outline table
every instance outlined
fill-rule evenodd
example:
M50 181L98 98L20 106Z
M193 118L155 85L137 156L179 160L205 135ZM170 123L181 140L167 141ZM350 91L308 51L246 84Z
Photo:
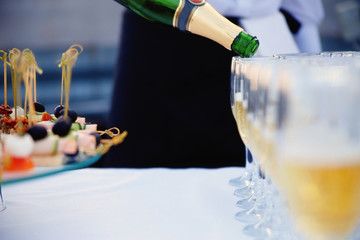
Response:
M47 177L19 183L6 185L2 187L7 209L0 213L0 240L6 240L59 239L63 240L80 239L124 239L128 240L135 239L178 240L224 239L228 240L253 239L242 234L242 228L246 225L235 220L234 215L239 209L235 206L237 199L233 194L234 188L228 184L229 179L242 175L243 169L235 167L215 169L171 169L161 168L139 169L105 169L89 168L70 171Z

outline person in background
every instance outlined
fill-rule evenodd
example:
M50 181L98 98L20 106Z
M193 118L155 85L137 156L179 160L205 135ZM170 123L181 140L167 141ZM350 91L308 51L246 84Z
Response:
M300 52L311 53L320 53L322 49L321 48L321 41L319 31L319 26L324 18L324 11L323 6L321 0L283 0L281 6L281 10L289 23L290 29L299 48Z
M230 70L231 58L235 55L218 44L208 39L189 33L185 33L167 26L147 21L127 9L123 19L115 82L109 121L109 126L116 126L128 131L129 135L122 144L111 149L104 159L104 167L129 167L136 168L157 167L180 168L196 167L211 168L230 166L244 166L245 162L244 147L237 130L236 124L230 108ZM297 27L292 29L297 42L305 44L298 44L301 51L319 51L320 44L315 33L311 41L318 42L317 48L309 49L313 45L307 42L306 32L311 32L310 24L316 30L321 16L315 19L310 13L304 14L299 8L306 10L317 2L321 13L321 2L300 0L295 1L267 0L252 1L248 0L209 0L210 4L233 23L241 25L241 19L261 17L276 12L283 11L289 25L296 23ZM296 2L298 8L289 3ZM244 29L256 35L256 32ZM264 39L259 39L261 44Z
M324 18L324 8L321 0L265 0L259 1L255 4L250 0L226 0L222 1L216 0L208 0L222 15L229 16L238 17L241 25L243 19L261 18L265 16L270 15L275 12L280 11L286 19L289 28L298 47L300 52L311 53L317 53L321 52L321 46L319 30L319 26ZM274 32L274 37L276 37L277 32ZM276 26L273 26L273 30L276 30Z

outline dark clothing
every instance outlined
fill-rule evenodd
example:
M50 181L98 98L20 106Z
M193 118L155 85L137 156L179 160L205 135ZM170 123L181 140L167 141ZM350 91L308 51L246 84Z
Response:
M239 136L230 106L230 68L232 53L220 45L208 39L180 31L169 26L151 22L142 18L127 10L124 16L114 92L109 120L109 127L115 126L128 131L128 136L122 144L112 148L105 158L104 163L105 167L168 167L172 168L201 167L209 168L227 166L243 166L245 162L244 146Z

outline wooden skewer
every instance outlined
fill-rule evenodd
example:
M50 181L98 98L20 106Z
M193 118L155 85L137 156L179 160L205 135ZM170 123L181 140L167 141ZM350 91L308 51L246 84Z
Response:
M34 87L33 85L34 91L34 102L37 102L37 94L36 79L36 71L35 67L32 68L32 72Z
M6 109L7 106L7 63L6 58L5 56L4 67L4 103Z
M36 116L34 104L33 95L34 80L33 76L30 76L30 78L28 78L28 85L29 83L28 89L29 95L28 93L29 110L29 125L32 126L32 124L36 121L35 114ZM31 68L30 66L29 68Z
M6 109L7 105L7 53L5 51L1 50L0 52L4 53L3 54L2 58L1 59L3 60L4 64L4 105Z
M62 67L62 73L61 94L61 100L60 105L64 104L63 103L63 96L65 93L65 100L64 113L63 117L65 121L68 117L69 103L70 89L71 85L72 67L74 66L77 59L77 57L83 50L82 46L78 44L72 44L67 51L62 54L62 57L60 61L59 67ZM80 50L76 49L79 48Z
M64 105L63 104L63 99L64 83L65 74L66 72L64 66L62 69L61 87L61 93L60 106Z
M21 53L19 49L15 48L14 48L10 51L9 55L9 59L11 72L11 77L13 93L13 97L15 113L15 119L17 119L17 76L16 67L18 63Z
M25 88L25 92L24 107L24 116L26 116L27 109L27 105L29 85L28 83L29 81L29 69L26 67L25 71L23 75L23 79Z

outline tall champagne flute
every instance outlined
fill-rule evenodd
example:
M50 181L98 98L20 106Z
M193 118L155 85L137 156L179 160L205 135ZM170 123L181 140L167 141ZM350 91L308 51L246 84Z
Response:
M273 60L273 57L255 57L243 63L240 68L243 76L237 85L238 85L240 90L234 94L240 99L236 105L240 106L237 108L239 114L237 118L239 131L241 136L245 141L247 146L250 151L255 153L253 160L253 183L252 185L254 190L252 196L238 201L237 206L245 206L243 211L238 212L235 216L237 220L252 224L260 221L263 216L264 209L263 188L263 175L258 161L259 149L261 149L260 142L254 141L254 139L258 139L258 136L260 129L254 127L257 110L257 97L261 92L258 86L258 77L261 70L261 64L266 61Z
M253 189L254 189L254 176L258 173L254 173L253 164L253 160L252 155L249 149L249 144L248 135L249 133L247 117L248 100L247 96L248 90L245 84L246 79L245 78L248 73L248 64L252 62L256 62L261 61L262 57L256 57L249 59L244 59L238 58L238 64L236 65L235 72L236 76L235 80L234 89L235 116L240 136L245 145L247 168L250 174L251 178L249 184L248 189L244 188L235 190L234 194L241 198L237 204L238 207L245 209L249 209L254 206L255 197ZM251 193L249 195L245 193Z
M254 195L253 188L253 176L254 178L253 169L253 162L252 155L248 147L249 143L247 139L246 126L245 128L247 115L247 100L245 97L244 75L246 72L247 63L259 60L259 57L249 58L244 58L234 57L236 64L234 65L235 69L234 70L235 74L233 88L234 113L239 133L242 140L245 146L246 158L246 170L245 174L247 183L245 187L240 187L234 191L234 195L239 197L242 199L246 199L250 198ZM248 209L253 206L252 200L251 202L242 204L237 204L238 207Z
M278 196L277 191L273 184L272 179L276 177L277 173L277 168L273 156L274 135L277 127L276 114L278 111L278 97L277 80L279 73L279 66L283 62L275 57L270 59L264 60L256 66L258 75L250 81L250 90L249 101L251 102L249 108L253 114L249 125L250 131L249 137L254 154L254 158L262 177L258 179L258 185L257 208L263 210L263 217L257 223L251 223L244 227L243 232L248 235L262 239L296 239L287 231L288 227L282 220L278 210L274 209L275 201L273 198ZM276 200L277 207L282 207L279 200Z
M232 112L238 127L239 129L238 118L237 120L237 115L239 115L238 110L238 90L239 86L237 86L239 81L241 81L241 77L239 71L239 64L241 64L241 60L240 57L236 56L232 58L231 68L230 91L230 101ZM252 177L252 172L251 167L248 156L246 156L245 169L245 170L244 174L238 177L231 179L230 178L229 184L238 188L241 189L245 190L246 193L238 193L238 195L243 196L245 196L242 194L246 194L250 193L247 188L249 187ZM241 137L244 143L246 149L246 142L242 136Z
M360 114L358 110L358 103L360 99L360 85L358 79L360 72L360 67L351 60L343 60L327 58L308 63L293 63L288 68L288 79L281 83L281 108L278 115L279 127L276 138L276 158L278 162L280 175L279 187L288 204L291 216L294 220L297 231L306 239L330 239L347 239L356 226L360 216Z
M272 200L273 190L272 182L271 178L274 171L268 172L270 165L271 169L275 168L270 161L272 153L273 137L273 133L276 126L275 118L277 97L276 84L276 79L278 72L279 59L276 57L263 61L259 68L257 91L255 105L255 120L252 128L253 134L252 133L253 139L252 140L256 146L255 155L258 160L258 163L263 174L263 189L261 198L263 202L261 205L265 207L264 212L264 217L258 222L245 226L243 230L245 234L263 239L291 239L287 237L285 238L280 234L283 229L281 229L279 218L275 218L273 209L274 205Z

